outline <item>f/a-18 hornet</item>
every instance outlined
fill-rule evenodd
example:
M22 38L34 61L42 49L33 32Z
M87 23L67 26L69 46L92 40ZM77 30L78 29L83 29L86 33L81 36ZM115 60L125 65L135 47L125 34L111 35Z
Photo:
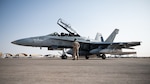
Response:
M72 54L72 44L75 38L80 44L79 55L84 56L85 56L86 60L87 58L88 60L89 56L94 54L98 56L98 57L102 57L102 59L105 59L106 57L105 53L106 54L117 54L121 55L126 54L133 54L137 52L123 52L122 49L134 49L133 46L141 45L140 44L140 42L113 42L116 35L119 31L119 29L115 29L105 41L104 40L101 34L97 33L97 34L94 40L92 39L87 38L83 37L77 33L74 29L72 29L70 25L65 22L64 20L60 19L57 22L57 24L67 31L68 33L60 33L55 32L51 34L43 36L31 37L17 40L12 42L14 44L26 46L38 47L42 48L43 47L47 47L49 51L50 50L60 49L69 48L70 48L70 50L66 52L69 54ZM66 55L63 55L62 58L67 58Z

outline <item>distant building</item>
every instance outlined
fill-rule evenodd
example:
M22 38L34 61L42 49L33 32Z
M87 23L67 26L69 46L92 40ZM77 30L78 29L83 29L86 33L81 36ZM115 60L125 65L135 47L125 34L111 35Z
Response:
M29 56L25 53L21 53L14 55L17 56L19 57L20 56Z

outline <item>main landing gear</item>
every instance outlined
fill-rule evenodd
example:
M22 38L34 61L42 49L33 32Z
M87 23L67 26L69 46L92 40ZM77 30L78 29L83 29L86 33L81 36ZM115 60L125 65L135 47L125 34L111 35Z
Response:
M99 54L96 56L103 58L101 59L106 59L106 55L104 54Z
M106 55L104 54L99 54L96 56L103 58L101 59L106 59ZM89 59L89 56L87 55L85 55L85 59Z
M103 53L101 57L103 58L101 59L106 59L106 55L104 54Z
M67 55L63 55L62 54L61 59L67 59Z
M89 56L87 55L86 54L85 59L89 59Z

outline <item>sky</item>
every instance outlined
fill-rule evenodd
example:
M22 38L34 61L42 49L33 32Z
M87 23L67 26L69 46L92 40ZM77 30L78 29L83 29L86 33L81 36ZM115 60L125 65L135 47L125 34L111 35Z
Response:
M101 33L103 36L105 40L115 28L119 29L119 33L116 37L114 41L117 42L124 42L139 41L141 42L141 46L137 46L134 51L137 51L137 56L150 56L150 37L149 39L150 33L150 0L0 0L0 51L4 53L10 53L15 54L23 52L26 53L34 53L43 54L52 53L52 51L48 51L47 48L43 48L41 51L40 48L34 47L30 47L22 46L11 44L12 41L19 39L28 37L41 36L49 34L55 32L67 32L59 26L57 25L57 21L60 17L61 18L68 22L72 27L74 29L81 35L88 38L95 38L97 32Z

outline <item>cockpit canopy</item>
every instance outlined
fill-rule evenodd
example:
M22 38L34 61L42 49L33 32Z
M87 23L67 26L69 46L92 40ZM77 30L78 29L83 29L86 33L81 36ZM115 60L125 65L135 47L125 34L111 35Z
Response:
M69 33L63 33L63 31L60 35L58 32L55 32L48 35L49 36L80 36L77 34L71 33L67 34Z
M59 33L55 32L53 33L47 35L49 36L59 36Z

